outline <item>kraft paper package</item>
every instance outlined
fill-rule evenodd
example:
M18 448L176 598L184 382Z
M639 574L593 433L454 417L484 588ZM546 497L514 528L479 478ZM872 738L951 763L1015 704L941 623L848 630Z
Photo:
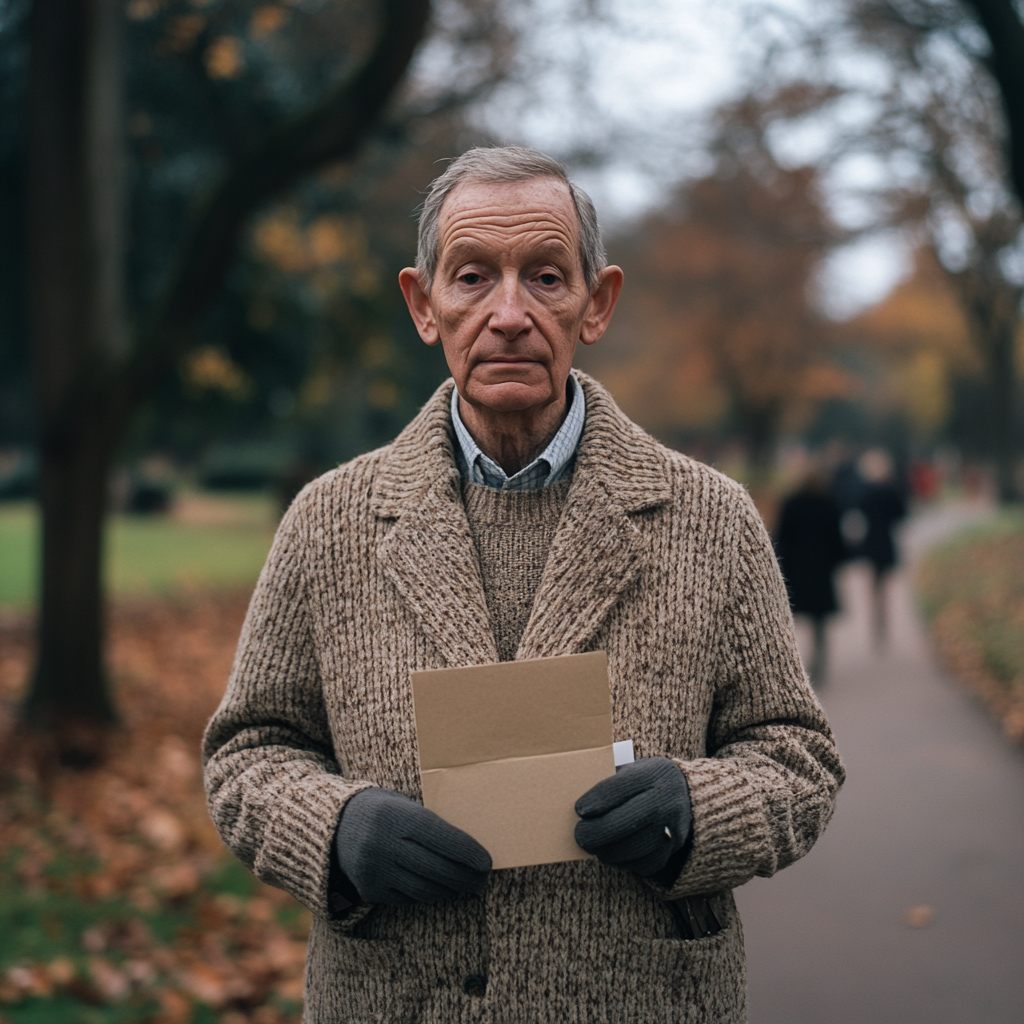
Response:
M412 679L424 806L470 834L488 850L497 869L589 858L574 841L575 801L592 786L615 772L606 653L602 652L414 673Z

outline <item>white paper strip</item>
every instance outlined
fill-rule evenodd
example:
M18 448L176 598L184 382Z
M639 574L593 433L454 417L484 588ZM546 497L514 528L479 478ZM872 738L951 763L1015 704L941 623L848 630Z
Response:
M633 741L630 739L613 743L613 749L614 763L616 768L632 763L636 760L634 756Z

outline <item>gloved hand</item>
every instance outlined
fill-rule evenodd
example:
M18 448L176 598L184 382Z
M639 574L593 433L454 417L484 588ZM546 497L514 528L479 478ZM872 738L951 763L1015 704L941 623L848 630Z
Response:
M357 793L345 805L336 831L335 846L339 866L364 901L397 905L448 900L462 893L479 893L485 887L491 867L491 856L477 841L410 798L388 789L370 788Z
M621 768L616 774L603 780L576 801L575 810L582 819L575 827L576 844L606 864L627 869L645 877L657 874L686 843L692 826L690 799L685 775L675 763L663 756L638 760Z

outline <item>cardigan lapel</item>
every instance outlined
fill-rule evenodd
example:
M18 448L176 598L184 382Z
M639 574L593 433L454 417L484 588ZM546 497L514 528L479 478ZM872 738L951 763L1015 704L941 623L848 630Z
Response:
M620 411L606 390L586 375L578 372L587 403L587 418L577 455L574 478L516 659L553 656L581 651L648 562L649 542L630 516L668 502L671 496L667 455L659 445ZM459 476L455 464L449 411L453 382L447 381L390 447L373 488L372 506L378 517L398 519L378 548L377 556L386 574L421 623L442 657L452 667L498 661L475 547L462 504Z
M517 660L581 652L621 597L642 572L650 556L650 543L629 515L668 502L671 496L667 459L662 448L619 410L605 389L580 372L587 404L587 418L577 457L574 479L548 558L530 618L517 653Z
M554 656L580 652L605 619L620 596L634 581L645 564L648 551L647 541L623 510L602 487L590 485L577 488L574 484L553 541L531 615L517 652L517 660Z
M418 619L443 660L452 667L497 662L498 656L487 608L477 554L463 506L458 472L454 461L448 411L453 384L449 381L438 390L421 412L393 443L375 484L372 502L377 516L398 519L379 546L376 554L384 571Z

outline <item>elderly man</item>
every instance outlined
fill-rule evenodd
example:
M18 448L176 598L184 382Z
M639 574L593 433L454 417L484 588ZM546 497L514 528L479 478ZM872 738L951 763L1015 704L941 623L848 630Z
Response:
M826 721L801 669L785 590L765 530L745 490L722 475L660 445L625 417L599 383L570 368L576 343L594 344L609 325L623 273L605 262L593 206L560 165L537 152L506 148L468 151L433 182L422 212L417 268L402 271L400 284L422 340L442 346L452 375L393 443L338 468L306 487L283 519L247 616L227 693L204 738L210 811L225 842L259 877L290 892L313 912L304 1019L311 1022L735 1022L745 1020L743 936L730 890L757 875L770 875L807 852L828 822L843 774ZM607 651L615 739L632 738L639 759L579 797L576 839L595 859L496 871L479 843L421 806L410 674L418 670L597 651Z

